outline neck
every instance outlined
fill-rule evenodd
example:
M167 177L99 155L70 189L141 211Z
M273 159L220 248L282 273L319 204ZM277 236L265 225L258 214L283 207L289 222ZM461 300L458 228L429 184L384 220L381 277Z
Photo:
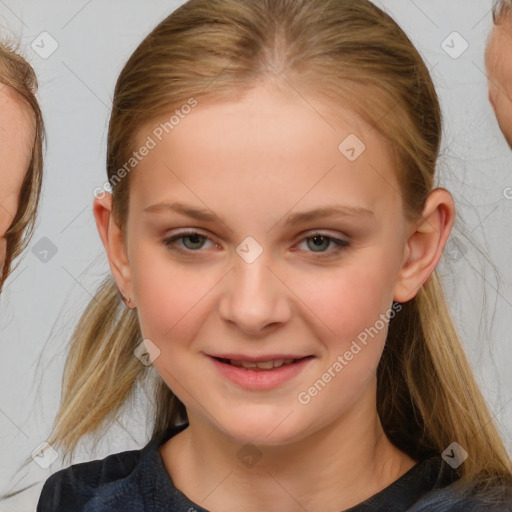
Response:
M259 446L248 450L249 457L255 453L262 456L253 466L250 457L241 461L238 455L241 445L210 424L189 412L189 427L162 445L160 452L174 485L192 501L211 511L228 512L242 509L249 512L268 509L268 503L273 503L272 509L287 512L307 510L342 510L356 505L388 486L413 466L416 462L392 445L384 433L376 409L375 400L371 405L359 399L356 404L340 418L293 443L276 446Z

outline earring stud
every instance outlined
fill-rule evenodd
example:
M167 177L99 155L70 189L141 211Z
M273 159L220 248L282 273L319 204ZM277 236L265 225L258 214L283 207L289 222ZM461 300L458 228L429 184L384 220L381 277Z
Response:
M129 307L129 304L133 302L134 302L132 298L128 297L126 297L119 289L119 293L123 302L124 302L127 307Z

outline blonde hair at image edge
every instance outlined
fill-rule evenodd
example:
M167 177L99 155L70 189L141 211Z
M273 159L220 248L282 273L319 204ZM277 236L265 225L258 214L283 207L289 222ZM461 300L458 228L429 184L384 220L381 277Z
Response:
M12 263L28 245L34 230L42 183L43 169L43 148L45 137L44 125L39 105L35 95L38 87L37 79L33 69L26 60L7 44L0 43L0 87L7 85L16 91L24 100L27 106L31 110L35 120L35 133L34 142L31 150L32 154L29 166L23 182L19 198L19 205L11 224L5 235L7 243L7 251L4 266L0 270L0 292L8 275L13 270Z
M107 169L109 181L133 151L130 143L140 126L193 99L232 99L233 91L241 92L260 80L271 80L274 68L290 83L300 83L305 90L323 94L333 104L348 105L384 135L378 121L385 119L385 134L395 149L406 217L418 219L427 196L432 189L441 136L441 115L438 98L428 71L417 50L391 17L366 0L197 0L184 4L159 24L139 45L121 72L116 85L108 134ZM385 432L394 444L415 459L442 453L455 440L470 456L457 470L464 484L488 487L512 483L511 462L471 370L448 310L438 275L435 271L414 299L404 304L401 312L390 323L386 347L378 368L378 411ZM108 421L113 421L136 387L149 373L132 352L142 341L136 309L128 309L120 300L114 279L108 275L83 314L72 337L64 374L61 404L48 442L70 454L84 435L95 433ZM186 409L161 378L157 384L153 436L186 418ZM126 225L129 178L124 178L113 189L114 216L121 226Z
M493 6L493 11L492 9L494 23L497 24L501 23L505 19L512 19L511 14L512 16L512 0L495 0Z

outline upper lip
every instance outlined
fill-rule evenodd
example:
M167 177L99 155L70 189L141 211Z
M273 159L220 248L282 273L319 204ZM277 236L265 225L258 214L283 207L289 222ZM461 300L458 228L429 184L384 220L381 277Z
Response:
M259 356L251 356L243 354L230 353L226 354L206 354L209 356L215 358L225 359L239 361L258 362L262 362L281 359L285 360L290 359L300 359L311 356L311 354L302 355L284 354L271 354Z

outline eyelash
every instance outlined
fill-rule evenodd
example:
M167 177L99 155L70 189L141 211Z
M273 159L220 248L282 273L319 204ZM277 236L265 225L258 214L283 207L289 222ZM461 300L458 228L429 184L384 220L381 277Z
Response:
M163 240L163 244L170 250L182 255L184 254L189 255L196 252L202 252L201 249L196 250L184 249L180 248L175 244L178 240L192 236L198 235L217 245L215 241L208 236L198 231L190 230L192 231L183 232ZM312 232L309 236L301 238L300 242L320 236L328 239L328 240L336 245L334 250L316 253L312 251L306 251L310 252L319 258L326 258L337 254L350 245L348 241L337 238L323 232Z

